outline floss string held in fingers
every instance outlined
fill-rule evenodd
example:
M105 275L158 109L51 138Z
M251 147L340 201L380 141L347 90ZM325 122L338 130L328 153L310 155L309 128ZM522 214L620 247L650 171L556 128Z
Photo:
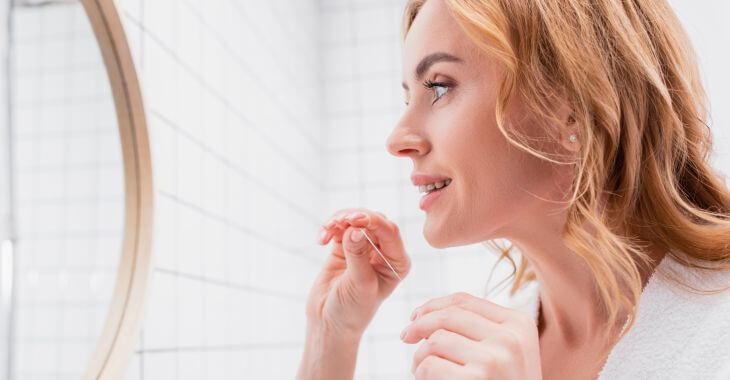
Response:
M402 281L402 278L401 278L393 267L378 248L366 233L364 228L361 228L360 230L370 243L380 255L393 272L396 276L398 279Z

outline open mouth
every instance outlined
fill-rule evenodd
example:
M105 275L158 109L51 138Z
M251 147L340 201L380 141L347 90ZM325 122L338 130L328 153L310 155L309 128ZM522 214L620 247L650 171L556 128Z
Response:
M451 179L447 179L442 181L425 185L420 185L419 188L423 195L420 200L419 207L424 211L439 198L444 191L451 184Z
M438 191L445 188L450 184L452 180L450 179L449 179L437 182L419 186L419 190L421 193L425 193L427 194Z

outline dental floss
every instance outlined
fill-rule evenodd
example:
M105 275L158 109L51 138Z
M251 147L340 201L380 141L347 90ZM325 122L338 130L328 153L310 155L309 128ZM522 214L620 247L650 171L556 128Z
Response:
M402 280L402 279L395 270L382 253L373 242L366 233L364 228L360 228L361 231L370 243L380 255L393 272L399 280L403 281Z

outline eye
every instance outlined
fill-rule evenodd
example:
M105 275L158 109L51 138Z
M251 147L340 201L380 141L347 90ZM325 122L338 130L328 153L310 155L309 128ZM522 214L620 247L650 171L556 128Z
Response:
M450 84L442 82L435 82L430 80L426 80L423 85L428 89L434 89L435 97L432 104L439 100L452 86Z

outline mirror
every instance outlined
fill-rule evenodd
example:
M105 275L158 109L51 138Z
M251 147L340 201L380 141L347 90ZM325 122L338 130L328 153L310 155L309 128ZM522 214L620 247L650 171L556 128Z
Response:
M2 145L4 185L3 213L7 221L1 234L4 326L10 334L6 368L0 368L10 379L85 378L115 378L118 357L128 358L136 332L147 271L151 199L147 137L138 86L126 40L112 1L43 1L15 0L10 3L8 44L9 122Z

